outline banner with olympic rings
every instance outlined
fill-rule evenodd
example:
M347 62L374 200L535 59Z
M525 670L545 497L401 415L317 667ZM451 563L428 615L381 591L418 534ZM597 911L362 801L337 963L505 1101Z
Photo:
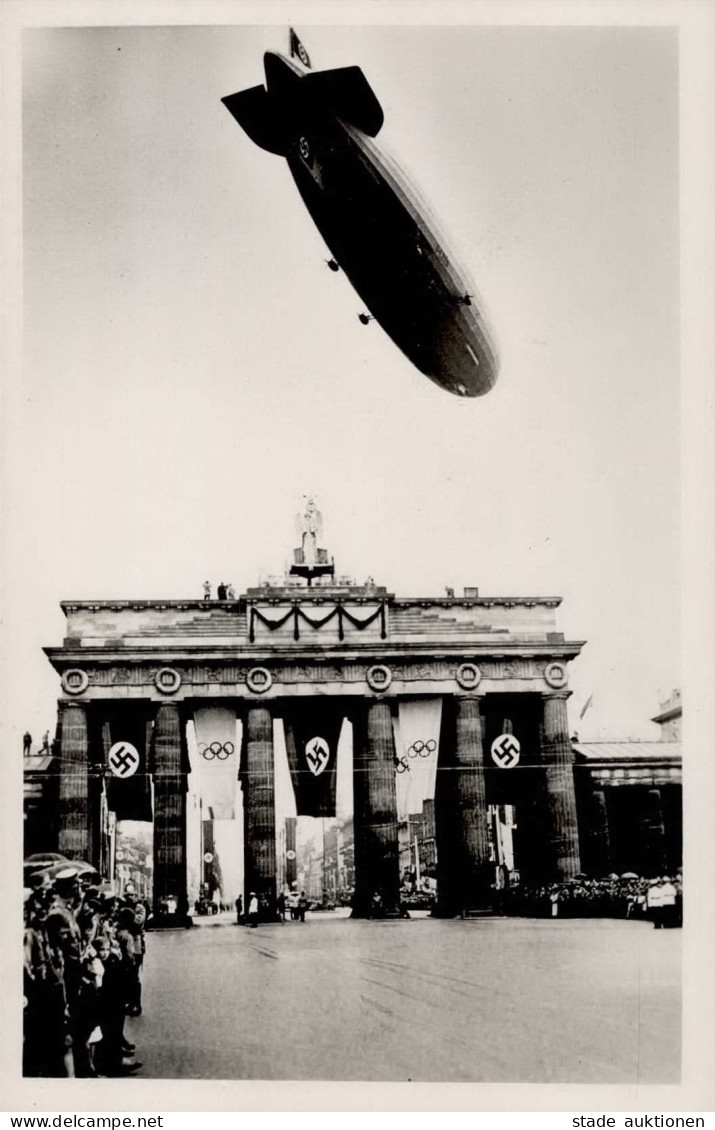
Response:
M398 819L421 811L424 800L434 798L441 722L442 698L427 698L425 699L400 701L394 727L396 750L396 786Z
M197 775L198 788L205 810L211 810L211 819L230 819L234 818L237 793L238 763L240 748L240 738L235 711L224 707L211 706L195 708L194 713L195 748L192 752L192 769Z

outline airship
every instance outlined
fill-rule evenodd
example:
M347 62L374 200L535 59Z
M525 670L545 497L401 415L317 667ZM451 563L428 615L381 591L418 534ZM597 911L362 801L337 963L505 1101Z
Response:
M498 352L474 286L450 252L425 202L397 163L373 141L383 127L384 113L359 65L315 72L306 50L294 30L290 28L290 58L269 50L264 56L265 83L224 97L222 102L247 135L259 148L285 159L303 201L330 252L329 268L343 271L369 312L358 315L363 325L375 320L420 372L451 393L461 397L478 397L492 389L498 374Z

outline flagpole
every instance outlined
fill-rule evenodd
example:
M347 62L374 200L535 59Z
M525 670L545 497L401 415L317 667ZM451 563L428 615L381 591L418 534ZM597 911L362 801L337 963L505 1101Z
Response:
M199 874L199 899L203 898L204 880L204 833L203 810L203 798L199 797L200 832L199 839L200 851Z

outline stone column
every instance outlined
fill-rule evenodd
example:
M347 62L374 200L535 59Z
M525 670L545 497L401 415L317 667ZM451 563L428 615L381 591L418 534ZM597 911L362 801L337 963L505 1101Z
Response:
M554 877L561 880L571 878L580 872L580 863L577 814L573 772L573 755L569 734L566 702L570 692L562 692L543 696L543 723L541 756L544 769L547 799L548 833L550 848L550 869Z
M242 777L244 802L244 911L248 911L250 893L254 891L258 898L261 918L274 921L276 914L276 839L273 730L270 710L262 706L248 708L244 730L244 752Z
M453 737L444 744L441 766L443 781L440 809L440 815L444 825L442 839L447 850L441 866L439 855L438 898L437 915L446 917L483 910L491 906L491 871L489 860L488 825L483 747L483 729L479 698L475 696L458 696L450 705L446 699L442 710L453 710L453 724L445 728L445 733Z
M86 707L79 703L60 703L59 822L58 851L72 859L88 860L90 841L89 787L88 770L88 731Z
M643 839L643 867L641 873L648 876L661 876L665 870L665 830L661 790L657 788L651 788L646 791L642 812L641 827Z
M154 726L153 744L154 818L154 867L153 888L155 925L167 925L185 924L188 914L186 866L186 775L183 762L182 721L178 705L161 703L157 710ZM172 898L177 903L174 915L167 913L166 900Z
M354 724L354 786L355 892L352 917L367 917L371 916L374 894L380 895L383 914L394 917L399 913L399 858L395 771L395 749L391 708L387 701L369 702Z

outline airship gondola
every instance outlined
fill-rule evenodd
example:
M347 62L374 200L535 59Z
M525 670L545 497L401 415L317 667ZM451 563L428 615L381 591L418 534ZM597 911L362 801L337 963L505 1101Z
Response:
M497 351L474 285L447 248L424 201L399 166L372 141L383 125L383 111L362 70L356 66L313 73L306 51L291 28L291 52L303 65L271 51L264 54L265 83L225 97L221 100L252 141L265 150L285 158L304 203L331 254L330 269L343 271L372 316L359 318L365 325L374 318L419 371L456 396L482 396L494 385L498 370Z

